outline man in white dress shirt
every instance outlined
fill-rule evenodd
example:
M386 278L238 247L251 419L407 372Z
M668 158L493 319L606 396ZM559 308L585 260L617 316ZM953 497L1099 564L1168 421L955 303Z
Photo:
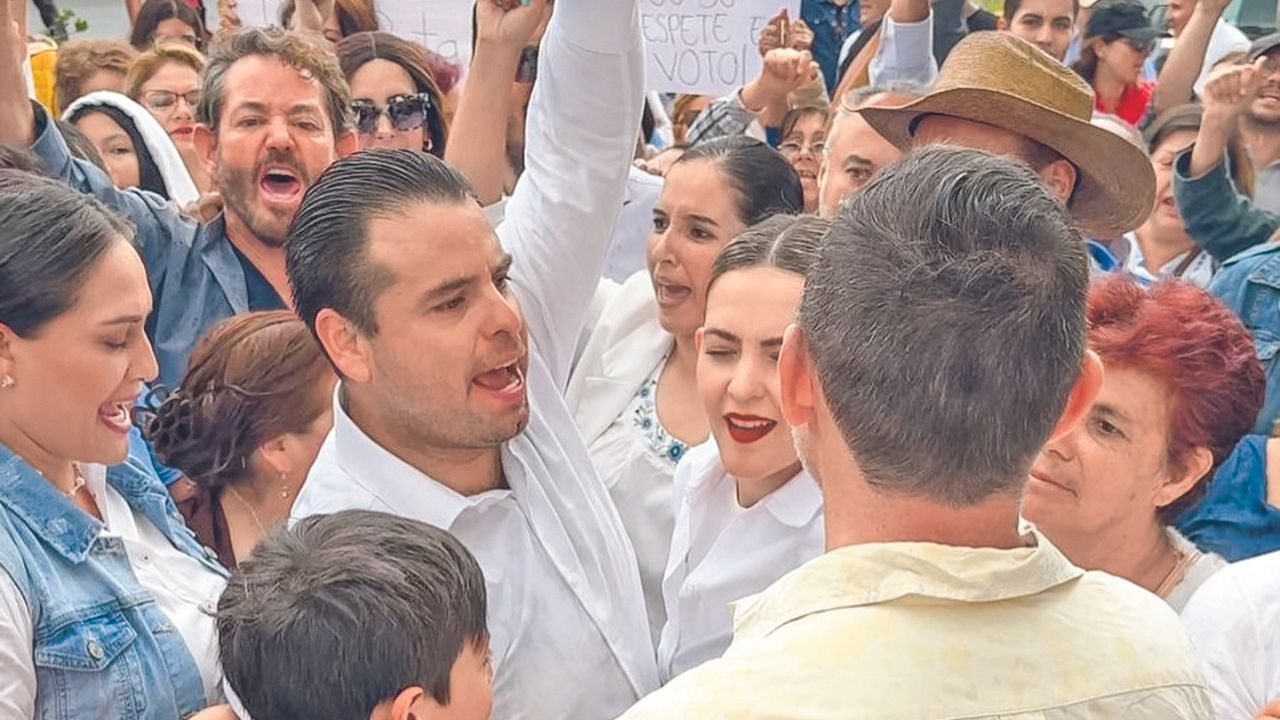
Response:
M450 531L475 555L486 577L495 679L495 718L599 719L616 716L658 684L634 554L562 397L582 324L601 272L631 161L643 94L643 62L634 0L558 0L549 32L543 42L538 85L528 114L526 169L496 235L459 174L423 152L389 151L360 153L332 167L310 191L290 231L287 266L298 312L312 329L342 377L335 399L335 422L293 510L293 518L359 507L404 515ZM516 68L528 24L536 22L547 0L504 11L495 0L481 0L478 51Z

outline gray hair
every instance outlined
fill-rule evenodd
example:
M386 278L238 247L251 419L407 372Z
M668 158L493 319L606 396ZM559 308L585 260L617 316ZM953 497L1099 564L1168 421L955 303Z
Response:
M201 98L196 109L197 120L217 131L226 99L224 95L227 74L232 66L241 59L252 56L274 57L293 67L300 73L318 82L325 90L326 107L335 137L354 128L354 116L350 106L350 93L348 84L331 50L300 34L276 28L242 27L219 35L210 49L207 65L202 78Z
M843 97L833 104L834 109L830 116L828 127L828 136L834 134L838 125L847 118L857 113L875 96L885 94L899 98L903 104L923 98L928 92L928 86L912 81L896 80L849 90ZM829 157L832 144L829 140L824 148L824 156Z
M889 168L843 205L808 281L798 320L830 410L868 482L883 492L922 497L951 506L973 505L992 495L1021 488L1033 459L1056 423L1082 367L1086 343L1085 316L1088 270L1085 246L1068 213L1024 163L979 151L936 145L917 150Z

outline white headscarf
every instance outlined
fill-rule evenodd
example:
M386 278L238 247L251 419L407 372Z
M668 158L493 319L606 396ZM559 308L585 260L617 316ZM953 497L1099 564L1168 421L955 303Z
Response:
M110 91L96 91L78 98L63 112L62 119L67 121L84 107L110 106L123 112L132 119L165 183L170 199L182 207L198 200L200 195L177 149L169 135L149 111L125 95Z

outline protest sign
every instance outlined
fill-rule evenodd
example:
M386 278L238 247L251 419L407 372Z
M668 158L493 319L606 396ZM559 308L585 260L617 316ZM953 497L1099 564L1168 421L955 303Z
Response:
M464 68L470 63L472 0L385 0L376 5L380 28L403 38L414 41L443 56L447 60ZM280 8L283 4L283 0L238 0L237 13L245 24L262 26L279 24Z
M771 17L786 7L793 19L798 19L800 0L640 0L647 59L647 82L649 90L665 92L723 95L739 87L759 73L761 61L757 48L758 38Z

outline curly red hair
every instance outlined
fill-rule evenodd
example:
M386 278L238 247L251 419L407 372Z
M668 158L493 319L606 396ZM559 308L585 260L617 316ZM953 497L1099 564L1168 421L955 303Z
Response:
M1185 281L1167 280L1145 289L1129 277L1114 275L1094 282L1089 293L1088 315L1089 345L1102 359L1104 366L1119 366L1151 373L1167 386L1173 398L1167 460L1171 468L1180 469L1194 449L1202 446L1211 450L1214 470L1232 451L1238 442L1251 428L1262 405L1266 378L1247 329L1225 305L1202 289ZM1160 512L1166 524L1202 497L1212 469L1193 489Z

